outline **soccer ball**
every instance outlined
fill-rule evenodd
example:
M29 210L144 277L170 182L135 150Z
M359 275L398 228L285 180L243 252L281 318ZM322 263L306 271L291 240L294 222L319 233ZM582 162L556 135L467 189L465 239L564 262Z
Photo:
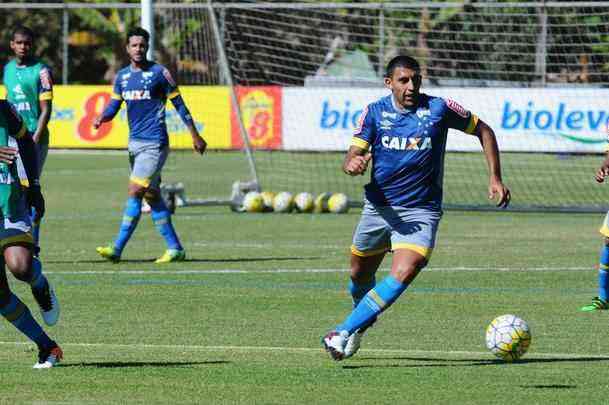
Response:
M293 208L293 195L288 192L279 192L273 200L273 208L275 212L284 213L290 213Z
M503 360L510 362L518 359L526 353L531 343L531 333L528 324L522 319L514 315L509 314L496 317L489 325L486 330L486 346L494 355Z
M295 196L294 201L295 207L298 212L308 213L313 211L314 205L314 200L312 194L305 192L301 192Z
M329 212L334 213L346 213L348 210L348 196L343 193L336 193L332 194L328 201L328 206Z
M253 213L254 212L262 212L264 208L264 202L263 198L260 193L253 191L246 193L243 202L243 207L245 211Z
M273 202L275 195L275 193L270 191L265 191L260 193L263 200L263 211L268 212L273 211Z
M331 196L331 193L327 192L326 192L319 194L316 198L314 204L314 212L319 213L324 213L329 212L328 202Z

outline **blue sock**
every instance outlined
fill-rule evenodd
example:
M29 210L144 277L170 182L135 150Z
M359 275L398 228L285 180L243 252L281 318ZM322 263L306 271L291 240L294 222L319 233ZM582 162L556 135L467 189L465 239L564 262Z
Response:
M157 229L164 239L169 249L183 250L183 249L171 221L171 214L167 208L163 200L159 199L158 201L150 204L151 208L151 217Z
M35 221L34 219L36 214L36 210L32 207L30 215L31 223L31 230L35 246L39 248L40 223L40 220Z
M52 341L37 322L33 318L28 308L20 301L18 297L11 293L8 303L4 307L0 308L0 314L16 327L21 332L38 345L38 347L47 348L52 345Z
M407 288L409 284L402 284L390 274L364 296L360 302L343 323L334 328L338 331L346 330L350 334L363 327L371 323L376 317L393 303Z
M355 282L351 279L349 283L349 291L352 297L353 307L355 308L363 298L370 290L374 288L376 284L376 280L373 278L371 282L365 283L359 283Z
M42 274L42 264L38 258L32 258L32 277L29 283L33 291L39 291L43 289L47 285L47 281L46 277Z
M120 256L123 250L137 226L141 213L142 198L129 197L125 207L119 233L114 243L115 254Z
M601 252L600 258L598 279L599 287L599 298L608 301L609 297L609 246L604 246Z

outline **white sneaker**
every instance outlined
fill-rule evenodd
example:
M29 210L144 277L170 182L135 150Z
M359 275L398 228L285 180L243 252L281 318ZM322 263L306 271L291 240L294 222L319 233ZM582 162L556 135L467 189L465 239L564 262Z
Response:
M347 331L331 331L323 337L322 342L326 351L329 353L333 360L338 361L343 360L345 352L345 348L349 335Z
M349 336L344 349L344 359L349 358L356 354L360 347L363 336L365 332L359 329Z
M33 295L39 306L42 317L46 325L51 326L55 325L59 318L60 313L60 309L59 302L53 288L52 288L47 279L47 283L46 287L41 290L36 292L32 290Z
M39 351L39 361L32 367L35 369L48 369L53 367L63 359L63 353L60 347L55 344L54 348L42 350Z

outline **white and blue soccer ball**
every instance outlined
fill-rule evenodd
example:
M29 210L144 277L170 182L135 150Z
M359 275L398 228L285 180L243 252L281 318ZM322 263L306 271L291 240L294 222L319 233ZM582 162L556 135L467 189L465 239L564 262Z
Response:
M346 213L349 208L349 200L346 194L342 193L333 193L328 200L328 208L329 212L334 213Z
M512 314L507 314L495 318L488 326L486 330L486 346L495 356L505 361L510 362L518 359L526 353L530 346L532 337L530 329L526 321Z
M304 213L309 213L313 211L314 207L314 199L312 194L307 192L302 192L297 194L294 198L294 203L296 211Z
M264 202L263 198L261 194L255 191L249 191L245 196L243 200L243 207L245 211L252 213L258 212L262 212L264 208Z
M291 193L283 191L277 194L273 200L273 208L275 212L282 213L288 213L292 211L294 202L293 196Z

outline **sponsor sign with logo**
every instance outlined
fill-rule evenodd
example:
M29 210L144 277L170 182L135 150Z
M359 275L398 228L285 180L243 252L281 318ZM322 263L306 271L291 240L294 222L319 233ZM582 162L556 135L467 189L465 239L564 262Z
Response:
M282 145L282 116L281 87L275 86L266 86L264 87L236 87L235 89L240 109L243 126L247 132L250 146L255 149L280 149ZM243 146L243 139L237 115L233 109L231 109L231 131L232 147L240 150Z

